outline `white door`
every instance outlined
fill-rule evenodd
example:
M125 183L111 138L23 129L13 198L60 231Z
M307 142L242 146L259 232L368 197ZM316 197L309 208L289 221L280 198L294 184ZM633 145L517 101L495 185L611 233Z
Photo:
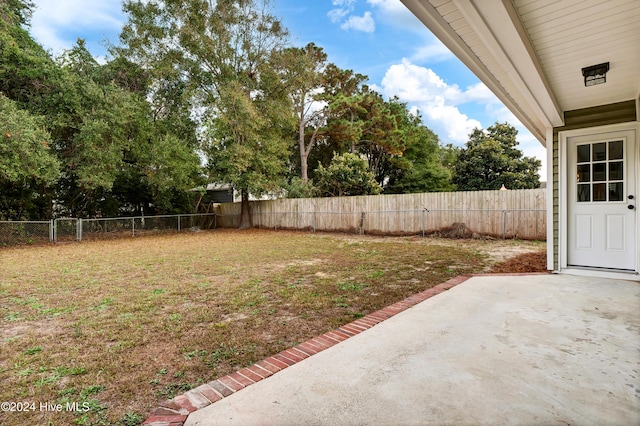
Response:
M567 225L568 240L567 249L567 265L574 266L627 270L636 270L636 183L635 130L627 130L583 136L569 137L567 141L568 198L567 203L568 210Z

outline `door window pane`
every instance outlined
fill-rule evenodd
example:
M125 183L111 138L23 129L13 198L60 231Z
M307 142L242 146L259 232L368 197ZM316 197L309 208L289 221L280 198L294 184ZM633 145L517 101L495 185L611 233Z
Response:
M622 201L624 200L623 191L623 185L622 181L617 183L610 183L609 186L609 201Z
M597 164L593 164L593 181L606 181L606 163L599 163Z
M609 160L623 159L623 142L621 141L612 141L614 142L609 142Z
M623 162L612 162L610 163L609 164L609 180L623 180Z
M605 183L601 183L599 184L594 184L593 187L593 201L607 201L606 185Z
M591 160L590 155L590 145L586 144L588 145L578 145L577 148L577 162L579 163L588 162Z
M578 185L578 192L577 196L578 198L578 202L587 202L591 201L590 196L590 184L582 184Z
M577 202L623 202L626 198L624 183L625 178L624 151L624 141L620 140L596 142L591 144L587 143L576 146L577 163L575 167L576 177L575 183L577 192L576 197Z
M593 144L593 161L604 161L607 159L606 156L606 143L596 143L598 144Z
M590 182L591 178L590 177L590 165L588 164L586 165L578 165L577 168L577 176L578 182Z

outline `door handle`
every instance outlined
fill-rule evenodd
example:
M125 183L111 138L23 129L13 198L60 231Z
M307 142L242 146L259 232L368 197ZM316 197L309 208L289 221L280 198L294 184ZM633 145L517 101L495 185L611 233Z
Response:
M633 205L628 205L628 209L631 210L635 209L635 206Z
M633 200L634 199L634 195L630 195L629 194L628 199Z

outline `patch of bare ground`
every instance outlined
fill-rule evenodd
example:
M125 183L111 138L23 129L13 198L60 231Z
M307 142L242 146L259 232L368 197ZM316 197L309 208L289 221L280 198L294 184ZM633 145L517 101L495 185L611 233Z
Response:
M476 252L486 257L486 265L481 272L488 273L493 272L497 273L518 272L537 272L546 271L546 242L538 241L511 239L503 239L486 236L477 236L466 238L459 238L441 237L432 235L425 237L420 236L398 237L393 237L337 234L336 238L344 238L350 245L360 241L377 241L381 242L390 241L397 243L423 244L448 247L462 247ZM535 260L528 269L527 265L530 260Z
M0 413L0 425L48 424L123 425L141 421L162 401L226 374L462 274L499 271L521 272L532 260L517 257L543 251L543 243L511 240L384 237L262 230L225 230L0 250L0 390L0 401L42 401L57 404L72 402L88 404L88 412L40 412Z
M535 252L531 252L519 254L495 265L490 270L491 273L517 273L540 272L547 272L547 255L546 251L539 251Z

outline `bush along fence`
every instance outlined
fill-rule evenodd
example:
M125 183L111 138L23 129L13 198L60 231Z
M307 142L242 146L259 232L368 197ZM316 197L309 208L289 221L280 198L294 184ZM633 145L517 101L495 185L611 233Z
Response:
M546 239L546 189L529 190L460 192L344 197L338 198L285 199L251 202L252 226L262 228L343 232L376 235L436 235L462 238L480 236L542 240ZM236 203L224 203L217 207L217 227L237 227L240 222L240 205Z
M24 245L51 242L64 242L119 238L162 233L183 232L196 232L201 230L216 229L216 216L214 212L206 214L195 214L173 215L86 219L74 218L60 218L48 221L0 221L0 246Z

